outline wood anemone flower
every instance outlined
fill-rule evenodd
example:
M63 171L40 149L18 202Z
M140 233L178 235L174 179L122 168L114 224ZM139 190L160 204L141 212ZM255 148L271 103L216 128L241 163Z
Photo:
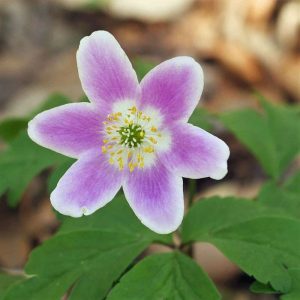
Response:
M128 58L114 37L106 31L97 31L82 39L77 54L78 69L83 89L91 103L73 103L54 108L39 114L29 124L28 133L32 140L41 145L77 160L63 176L50 196L53 207L61 213L74 217L91 214L111 201L121 187L129 204L142 223L157 233L169 233L177 229L182 220L184 212L183 185L182 177L195 178L210 177L214 179L221 179L227 174L227 160L229 156L229 148L222 140L199 128L187 123L200 98L203 88L203 73L199 64L190 57L178 57L165 61L150 71L140 83Z

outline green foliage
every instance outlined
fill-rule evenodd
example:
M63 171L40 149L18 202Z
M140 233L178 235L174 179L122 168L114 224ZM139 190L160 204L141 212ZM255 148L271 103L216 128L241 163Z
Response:
M137 74L139 80L142 80L145 75L152 69L156 66L155 65L154 63L141 58L136 58L133 62L133 66Z
M69 158L65 158L65 161L62 163L53 171L48 180L48 190L50 194L55 188L57 184L60 179L70 167L74 162L76 160Z
M152 255L144 259L125 275L122 278L120 282L107 297L108 300L118 300L125 299L138 300L142 299L147 300L157 299L188 300L214 300L221 299L220 296L212 282L207 276L193 260L177 251L170 253L158 254Z
M59 106L70 103L70 100L65 96L61 94L56 93L49 96L46 100L38 109L34 111L30 114L29 119L33 118L35 116L39 113L53 108Z
M300 151L300 116L296 109L289 107L274 105L262 99L261 100L264 112L262 114L251 109L245 109L238 111L225 113L220 116L221 120L228 129L233 132L242 143L245 144L258 160L268 175L275 179L279 177L288 165Z
M295 218L300 220L300 171L293 175L295 176L290 177L286 182L279 184L273 181L269 181L263 185L257 198L258 202L264 205L268 208L279 213L286 216Z
M8 143L12 141L22 130L26 128L28 123L28 119L26 118L11 118L9 119L5 119L4 121L0 122L0 137L4 142Z
M292 281L292 283L290 291L280 297L281 300L299 300L300 298L300 284L299 286L300 278L300 268L291 268L289 271ZM266 294L279 294L279 292L273 289L270 285L266 285L259 282L255 282L251 285L250 290L255 293Z
M192 206L189 211L184 220L182 228L182 234L183 242L186 243L197 240L201 237L205 236L212 232L249 220L253 219L260 216L264 216L268 214L268 211L262 206L257 203L253 202L248 199L236 198L232 197L222 198L216 196L211 198L203 199Z
M62 156L49 150L44 149L30 140L26 132L22 132L11 142L10 147L0 154L0 194L8 191L8 201L11 206L15 206L27 186L31 181L33 177L37 175L43 170L48 167L64 162L65 158Z
M201 108L197 107L192 114L189 120L189 123L193 124L193 125L201 128L208 131L212 131L213 127L213 120L211 115L203 108Z
M292 280L292 286L290 291L285 295L281 296L280 300L299 300L300 298L300 268L292 268L294 269L290 269L290 273Z
M0 300L3 300L5 295L10 287L14 284L21 280L22 280L23 277L19 276L15 276L0 272Z
M74 284L70 297L71 300L82 300L84 294L86 299L103 299L113 284L140 253L150 244L154 241L165 243L171 243L171 236L167 235L162 236L152 232L141 224L130 209L123 196L119 196L111 203L91 216L76 219L64 216L64 222L58 234L33 251L25 269L28 274L37 276L28 279L12 288L4 299L9 300L41 300L52 300L59 299Z
M28 116L27 117L17 118L9 118L4 120L0 122L0 137L4 142L8 143L12 142L13 139L17 137L19 133L26 129L29 121L32 118L37 114L45 110L47 110L55 107L61 105L66 104L70 102L66 97L60 94L54 94L50 96L46 99L46 101L41 106Z
M278 292L272 288L273 287L269 284L264 284L257 281L256 281L250 286L250 290L254 293L263 294L278 294Z
M291 177L287 179L284 185L285 189L292 193L300 195L300 171L299 171Z
M178 251L162 254L156 254L139 261L139 255L152 243L172 244L172 236L155 234L142 225L133 213L125 200L123 194L119 194L112 202L91 216L75 219L57 214L62 224L57 234L32 252L25 269L27 274L32 276L15 283L18 278L0 274L0 300L59 300L64 294L68 294L68 300L97 299L121 300L126 299L220 299L220 295L211 281L196 263ZM285 293L281 299L288 300L300 299L300 238L300 171L285 182L279 183L286 168L300 151L300 132L299 111L293 107L275 106L260 98L263 113L249 109L223 114L220 119L249 149L256 157L272 180L263 185L256 201L231 197L225 198L214 197L200 201L193 206L186 215L180 232L183 245L198 241L205 241L213 244L244 271L257 280L251 287L252 291L260 293ZM27 123L36 113L70 102L62 95L53 95L37 110L25 118L15 118L0 122L0 137L7 145L0 158L0 194L7 191L9 203L15 205L34 176L51 166L54 170L48 181L49 193L54 189L58 181L74 161L37 145L30 140L26 132ZM193 124L209 131L213 130L213 118L204 110L197 107L189 121ZM134 64L140 81L155 64L137 59Z
M59 154L41 147L36 144L29 138L25 129L29 120L38 113L44 110L68 103L68 100L63 96L56 94L57 95L50 96L42 106L27 118L13 119L6 120L0 123L0 137L9 144L7 147L0 155L0 195L8 191L8 201L11 206L15 206L20 199L22 194L31 180L43 170L49 167L59 165L65 162L66 158Z
M79 2L78 6L79 6L83 9L85 9L89 11L100 10L104 9L106 8L108 3L111 0L85 0L87 1Z
M276 212L270 212L258 203L249 203L235 199L221 199L217 197L201 201L192 207L186 217L183 224L182 234L184 242L200 241L204 241L212 243L224 253L228 258L234 262L244 271L250 275L252 275L259 281L265 284L269 282L275 290L286 292L290 290L291 280L287 268L300 267L300 241L299 237L300 229L300 222L296 220L277 216Z
M292 183L287 185L280 186L273 182L267 182L262 188L260 192L258 197L258 201L273 210L277 210L278 212L286 215L292 217L300 219L300 195L299 191L294 192ZM300 183L298 180L298 186Z

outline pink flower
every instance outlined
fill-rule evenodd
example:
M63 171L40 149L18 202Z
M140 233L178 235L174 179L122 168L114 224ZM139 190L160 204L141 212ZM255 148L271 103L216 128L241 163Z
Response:
M141 222L157 233L169 233L177 229L183 219L184 207L182 177L195 178L210 177L216 179L222 179L227 172L228 147L222 140L199 128L187 123L188 119L199 101L203 88L203 73L199 64L189 57L177 57L163 62L146 75L140 84L130 62L121 47L110 33L103 31L98 31L82 39L77 54L77 63L82 86L91 103L75 103L65 105L40 113L29 124L28 133L32 140L45 147L74 158L78 159L60 180L50 197L52 205L62 214L78 217L91 214L111 201L122 186L128 202Z

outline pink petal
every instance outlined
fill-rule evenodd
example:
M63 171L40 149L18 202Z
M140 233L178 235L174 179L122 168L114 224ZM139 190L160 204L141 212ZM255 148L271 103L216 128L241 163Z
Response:
M158 233L163 234L169 233L177 229L181 222L183 217L184 208L183 193L183 187L182 178L168 171L161 163L157 162L155 166L141 170L136 169L127 175L123 184L123 188L126 198L134 212L144 225L148 227L152 230Z
M81 40L77 55L77 62L79 75L82 85L84 91L90 100L98 105L103 109L105 109L116 101L127 99L134 100L137 98L139 90L138 79L127 56L114 37L109 33L105 31L97 31L86 37Z
M177 124L172 127L172 144L170 150L162 154L160 158L164 165L168 167L171 171L176 173L177 175L189 178L199 178L210 177L214 179L222 179L227 173L227 162L229 155L229 148L223 141L211 134L201 129L190 124Z
M203 73L199 64L190 57L176 57L162 63L149 72L141 82L142 93L140 107L153 106L163 114L167 122L174 121L187 121L195 108L200 98L203 88Z
M76 162L70 168L59 181L57 186L50 196L51 203L56 210L65 215L68 215L74 217L78 217L91 214L111 201L121 187L121 172L113 166L109 165L106 158L98 150L86 153Z
M40 145L68 156L76 158L84 152L88 150L96 147L101 144L101 132L103 118L95 112L95 107L89 103L74 103L60 106L43 112L37 115L33 120L29 122L28 133L31 139Z

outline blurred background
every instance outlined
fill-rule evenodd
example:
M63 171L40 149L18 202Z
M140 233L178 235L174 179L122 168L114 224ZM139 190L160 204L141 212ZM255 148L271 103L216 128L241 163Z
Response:
M212 113L256 106L254 91L258 91L271 101L279 103L300 103L300 1L251 0L86 0L0 0L0 119L22 116L31 112L55 91L61 93L77 102L83 95L77 72L75 54L81 38L96 30L107 30L114 34L141 74L151 66L176 55L191 55L204 67L205 85L201 105ZM32 248L51 236L58 226L55 216L51 209L45 186L46 172L32 182L24 195L19 207L14 209L8 207L5 201L0 201L0 267L10 270L22 270ZM231 156L228 175L223 181L201 180L197 186L198 196L225 195L255 196L264 178L263 173L255 160L237 140L223 129L217 127L218 133L231 147ZM251 295L247 290L250 281L210 245L196 245L193 252L196 259L209 273L229 299L276 299L272 296Z

